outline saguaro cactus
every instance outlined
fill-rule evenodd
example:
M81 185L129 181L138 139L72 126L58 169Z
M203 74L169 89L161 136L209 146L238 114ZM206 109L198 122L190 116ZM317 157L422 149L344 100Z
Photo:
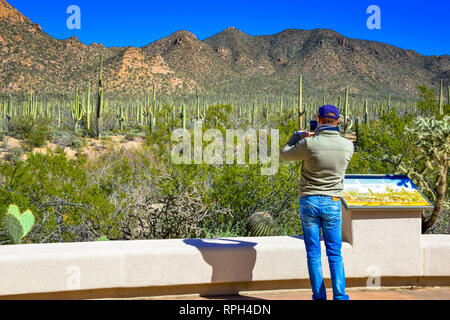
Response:
M359 117L356 117L355 122L355 127L356 139L358 145L360 138L359 123L360 122Z
M200 104L198 90L197 88L196 92L196 96L197 112L197 119L199 122L201 118L200 115Z
M387 111L389 114L391 110L391 95L389 92L388 96Z
M447 93L448 97L447 95L447 102L450 106L450 86L448 86L447 89L448 92Z
M256 124L257 113L258 109L256 103L253 104L252 120L252 127L254 128Z
M262 107L262 111L263 119L266 120L267 120L268 116L268 107L264 105Z
M302 75L300 75L299 78L299 110L298 114L299 120L299 130L303 130L303 114L304 116L303 107L303 100L302 79Z
M185 129L186 129L186 124L187 116L186 107L184 103L182 106L181 120L182 118L182 128Z
M13 114L13 105L12 96L13 95L9 94L7 110L6 111L6 117L9 124L9 121L11 121Z
M442 115L443 115L443 103L444 105L443 100L444 100L443 95L443 80L440 80L440 84L439 99L439 114Z
M91 85L92 84L88 83L88 93L86 101L86 118L87 124L86 122L88 133L90 130L90 122L91 106L90 102L91 96Z
M151 110L154 108L151 108L147 117L148 119L148 127L151 133L153 133L155 129L156 123L156 110ZM181 119L181 114L180 117Z
M280 104L280 117L284 116L283 115L283 110L284 106L283 104L284 100L283 102L284 98L284 92L281 93Z
M176 108L174 104L172 106L172 130L174 125L175 125L176 119Z
M353 124L353 122L350 117L350 115L348 103L348 94L349 90L350 89L346 88L345 98L344 113L344 135L346 134L347 130L350 130Z
M28 113L29 114L31 114L31 112L33 105L33 94L32 85L30 85L29 96Z
M153 95L152 108L155 113L156 111L156 87L154 83L153 86Z
M367 125L369 121L368 106L368 101L366 98L365 102L364 111L364 123Z
M96 122L97 128L96 136L97 140L98 140L100 136L101 126L101 117L103 109L104 104L103 95L103 84L102 77L103 59L103 55L101 55L100 62L99 80L98 85L97 103L96 118Z
M83 105L82 102L80 102L78 91L78 87L76 87L75 100L74 105L72 109L72 118L74 119L75 123L75 130L79 130L78 125L81 120L82 120L84 113L85 115L85 110Z
M116 115L117 120L118 119L120 129L122 132L124 128L124 124L126 120L126 116L125 113L124 108L121 103L121 105L119 107L119 111Z
M346 88L345 96L344 109L344 133L346 133L348 120L348 88Z

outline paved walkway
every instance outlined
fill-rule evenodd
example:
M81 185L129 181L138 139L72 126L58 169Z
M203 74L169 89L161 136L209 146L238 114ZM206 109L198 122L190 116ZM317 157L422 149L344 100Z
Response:
M450 300L450 287L413 287L409 288L383 288L374 290L350 288L345 291L350 297L351 300ZM292 290L288 291L253 292L241 293L243 294L236 296L214 296L208 297L190 296L168 297L158 300L311 300L313 294L308 290ZM327 290L328 299L332 299L332 290ZM158 299L150 299L154 300Z

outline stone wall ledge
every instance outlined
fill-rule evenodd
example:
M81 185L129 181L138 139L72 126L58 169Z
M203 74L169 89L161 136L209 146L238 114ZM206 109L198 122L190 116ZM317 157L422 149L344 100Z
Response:
M308 288L309 283L304 242L302 237L279 237L167 240L90 242L80 243L42 244L0 246L0 299L17 298L57 298L66 299L139 297L144 296L159 296L169 294L202 294L209 295L238 293L239 291ZM419 235L420 247L416 248L420 260L406 254L401 261L391 255L397 252L388 248L382 254L368 260L369 254L379 252L379 242L374 239L365 243L351 244L344 241L342 250L346 271L347 286L366 286L371 277L380 277L382 286L396 285L450 285L450 235ZM330 286L325 247L322 241L322 261L326 283ZM416 261L419 265L410 265Z

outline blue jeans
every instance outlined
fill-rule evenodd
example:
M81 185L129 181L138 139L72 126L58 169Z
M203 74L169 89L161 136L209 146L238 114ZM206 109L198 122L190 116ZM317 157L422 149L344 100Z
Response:
M345 276L343 260L341 255L342 241L342 216L341 201L329 196L318 195L316 196L305 196L300 198L300 213L302 224L304 238L307 254L307 261L310 280L313 293L313 300L326 300L326 290L322 274L321 253L320 230L322 229L329 264L332 283L334 300L348 300L349 296L345 294Z

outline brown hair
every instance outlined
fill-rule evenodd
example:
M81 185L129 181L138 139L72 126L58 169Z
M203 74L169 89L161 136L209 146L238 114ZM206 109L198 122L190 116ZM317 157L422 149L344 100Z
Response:
M328 124L333 126L337 126L339 121L339 119L336 119L324 117L319 116L320 122L323 124ZM334 117L337 115L333 113L328 113L325 115Z

